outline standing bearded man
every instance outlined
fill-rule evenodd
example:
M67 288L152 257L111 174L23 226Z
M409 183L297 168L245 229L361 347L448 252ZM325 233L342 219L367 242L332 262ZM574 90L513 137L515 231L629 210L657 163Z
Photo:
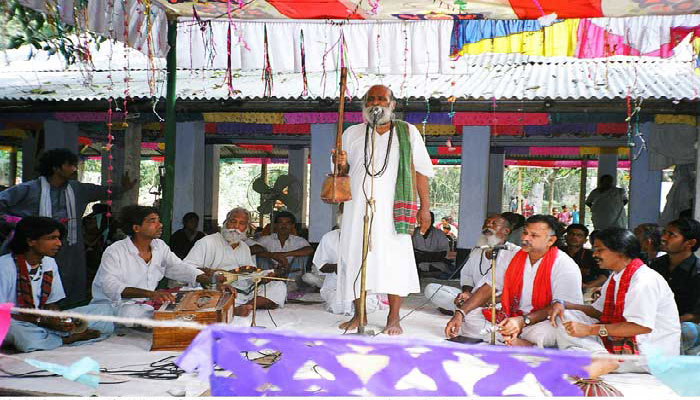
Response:
M338 270L338 299L355 301L355 315L351 320L339 325L342 330L354 329L359 326L360 270L362 263L363 219L368 198L373 200L370 219L369 242L366 264L366 291L374 293L387 293L390 308L383 334L397 335L402 333L399 313L402 296L420 292L420 288L411 238L416 223L420 223L420 232L424 233L431 226L428 178L434 175L431 161L417 128L405 122L391 119L396 103L392 91L384 85L375 85L370 88L363 98L363 115L365 123L352 126L345 130L342 138L344 151L339 154L338 159L341 171L349 175L353 199L345 203L341 232L340 264ZM416 192L420 202L419 210Z

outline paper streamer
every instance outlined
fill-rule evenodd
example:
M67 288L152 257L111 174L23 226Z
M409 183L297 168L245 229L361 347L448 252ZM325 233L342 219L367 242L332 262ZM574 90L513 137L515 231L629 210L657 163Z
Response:
M480 112L457 112L453 120L454 125L478 126L493 125L549 125L549 115L546 113L502 113Z
M10 310L13 305L12 303L2 303L0 306L0 343L1 345L9 329L11 317Z
M627 123L598 123L596 127L596 134L601 135L623 135L627 133L628 126Z
M202 113L205 122L223 122L234 123L257 124L280 124L284 123L283 113Z
M99 364L89 357L85 357L80 360L68 366L45 362L28 358L23 360L27 363L37 368L61 375L67 379L95 388L97 388L100 381L99 376L90 374L91 373L99 373Z
M692 115L678 115L660 114L655 115L655 123L660 124L682 124L694 126L696 125L696 117Z
M438 136L442 135L446 135L450 136L455 135L456 131L455 132L456 127L453 125L441 125L429 124L425 126L425 135ZM420 132L422 130L422 126L417 126Z
M328 113L284 113L284 123L289 124L302 124L325 123L338 123L338 117L337 113L330 112ZM344 123L362 123L363 121L361 112L346 112L344 115Z
M449 113L429 113L426 123L430 124L445 125L452 125L452 119L449 115ZM426 113L408 112L405 113L403 118L406 122L414 124L422 124L426 116Z
M491 136L522 136L524 133L524 127L517 125L507 126L495 125L491 127ZM461 133L461 129L457 131Z
M107 114L104 112L58 112L54 114L54 118L60 121L67 122L107 122ZM112 115L113 120L123 120L123 113L119 112L114 112Z
M274 124L273 127L273 134L303 135L310 135L310 124Z

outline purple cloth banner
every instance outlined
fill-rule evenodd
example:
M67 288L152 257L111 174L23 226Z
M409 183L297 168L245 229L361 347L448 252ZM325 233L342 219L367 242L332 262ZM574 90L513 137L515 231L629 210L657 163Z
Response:
M452 125L452 118L450 118L449 113L429 113L427 124ZM426 116L426 112L421 113L419 112L406 112L404 116L403 120L409 123L416 124L422 124Z
M268 124L259 124L237 123L216 123L216 133L222 135L248 135L257 134L272 135L273 131L272 125Z
M581 134L596 135L596 123L565 123L563 124L546 125L536 126L525 126L524 131L526 136L544 136L566 134Z
M514 385L523 384L536 391L557 396L579 396L583 393L567 379L566 375L587 376L584 367L590 364L590 355L576 352L480 345L466 345L448 342L432 342L410 338L370 338L351 336L307 336L292 332L274 331L255 328L235 328L225 325L213 325L200 333L175 363L188 372L197 372L200 378L208 379L212 396L304 396L312 395L335 396L496 396L522 393ZM278 361L265 370L248 360L256 353L281 352ZM227 377L220 369L231 372ZM304 369L315 372L304 374Z
M284 113L284 120L286 124L302 124L325 123L338 123L338 114L330 112L322 113L305 113ZM344 123L359 123L363 122L361 112L346 112L344 115Z

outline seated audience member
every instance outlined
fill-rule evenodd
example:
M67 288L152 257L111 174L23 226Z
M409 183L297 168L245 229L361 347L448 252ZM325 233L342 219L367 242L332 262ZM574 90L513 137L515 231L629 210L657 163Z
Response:
M13 303L22 308L53 310L60 310L56 303L66 297L57 265L53 258L61 247L63 238L66 232L64 226L51 218L30 216L22 219L16 226L14 235L9 244L11 252L0 257L0 303ZM101 322L88 322L87 330L77 333L75 320L66 318L48 317L13 312L10 325L4 343L12 345L20 352L28 352L38 350L51 350L67 344L81 344L92 339L104 338L113 332L113 324ZM111 314L111 307L85 306L71 310L85 314Z
M429 271L431 266L444 272L448 272L449 268L446 262L445 258L450 248L450 244L448 238L444 233L433 226L434 219L434 215L431 211L431 224L424 234L420 234L419 230L414 230L412 237L412 242L416 264L419 270L425 271Z
M584 350L593 353L593 362L587 370L593 378L611 372L648 372L646 365L639 361L624 361L620 364L616 360L596 358L594 354L644 354L652 350L657 351L666 356L678 356L680 349L680 326L677 309L671 289L659 274L647 266L639 259L640 245L633 233L623 228L607 228L598 234L593 244L594 255L602 268L610 270L612 274L603 286L601 296L591 306L556 298L550 312L551 325L557 325L557 344L560 349Z
M299 236L291 234L296 222L294 215L288 211L283 211L276 214L274 218L275 233L259 238L256 242L265 249L255 255L258 257L272 260L273 265L288 269L291 272L298 270L305 271L307 257L313 253L313 249L308 241Z
M302 276L302 280L308 284L313 286L320 287L320 296L325 302L325 307L330 313L345 315L354 315L354 303L350 301L343 302L337 295L337 285L338 249L340 238L340 229L335 229L324 234L314 254L313 261L313 273L307 273ZM376 311L380 306L380 299L378 294L367 293L366 312L369 313Z
M661 237L661 250L667 253L651 262L651 268L658 272L666 281L672 290L679 313L681 322L700 322L700 260L693 253L700 248L700 222L685 217L671 222L665 228Z
M657 258L665 254L665 253L659 251L661 243L662 228L658 224L652 223L644 223L637 226L634 230L635 235L640 242L642 253L640 258L648 265L650 265Z
M510 223L501 215L496 214L488 217L484 222L481 235L475 248L470 252L469 257L461 270L460 281L461 288L456 288L435 283L428 284L425 289L425 296L445 314L452 315L456 307L466 301L478 287L478 283L485 277L490 281L491 261L492 252L478 247L487 246L505 245L507 247L499 251L496 260L497 264L505 264L501 267L504 271L511 259L520 248L506 241L510 233Z
M601 287L606 280L609 274L605 270L601 270L593 256L593 251L583 247L588 237L588 230L583 224L572 224L567 227L565 236L566 250L567 254L574 260L581 270L583 286L582 287L584 290L594 288Z
M204 237L196 242L184 261L194 267L203 267L208 269L229 271L242 266L254 266L249 247L245 242L247 229L251 214L244 208L238 207L229 212L223 224L221 231ZM258 284L256 306L261 309L272 309L284 306L287 294L287 287L284 281L271 280ZM235 314L245 316L251 311L254 300L255 283L250 279L240 279L231 284L237 291ZM274 271L274 275L281 277L286 277L287 269L280 267Z
M153 305L165 302L175 302L175 296L168 292L156 289L161 279L165 277L193 285L197 284L208 285L211 279L202 271L183 262L172 252L165 242L160 239L163 226L156 208L144 206L133 205L122 208L121 221L128 237L114 243L106 249L93 283L92 290L94 304L111 304L116 314L123 317L150 318L154 309Z
M497 322L499 330L496 336L499 343L516 346L554 346L556 342L556 330L547 320L551 304L553 299L561 299L579 304L583 301L581 289L581 275L578 266L566 253L558 249L555 244L558 240L559 223L553 216L541 215L534 215L527 220L523 232L520 251L516 253L505 270L497 263L496 278L496 289L501 291L501 311L497 311ZM468 337L490 340L491 310L483 307L490 301L492 288L490 277L484 276L477 289L462 306L458 307L454 315L445 328L445 333L448 338L461 334Z
M183 228L180 229L173 233L170 239L170 248L179 258L184 259L196 242L205 236L205 234L198 230L199 216L193 212L187 212L182 219Z
M512 230L507 240L509 242L519 246L523 229L525 222L525 218L523 215L511 212L505 212L501 214L505 219L509 221L510 225L512 226Z

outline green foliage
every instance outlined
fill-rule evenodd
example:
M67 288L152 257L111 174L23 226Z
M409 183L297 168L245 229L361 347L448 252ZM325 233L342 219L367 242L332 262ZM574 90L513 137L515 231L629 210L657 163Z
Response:
M39 50L45 50L51 55L58 53L63 57L68 65L78 62L90 62L90 52L85 42L90 41L98 45L107 39L93 33L77 29L72 25L63 22L55 8L51 7L48 15L23 6L16 0L2 0L0 4L0 39L0 49L15 49L28 44ZM81 16L87 8L87 0L77 0L73 12ZM78 36L82 36L82 41Z
M430 181L430 189L431 211L434 212L436 220L438 220L444 216L453 216L457 222L459 203L460 174L461 166L435 166L435 175Z

